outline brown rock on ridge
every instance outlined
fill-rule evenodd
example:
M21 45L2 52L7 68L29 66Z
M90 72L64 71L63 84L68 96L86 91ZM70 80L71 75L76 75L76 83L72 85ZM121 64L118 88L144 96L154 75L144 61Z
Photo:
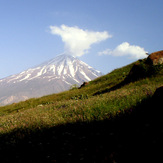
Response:
M154 65L163 64L163 49L162 51L158 51L150 54L147 59L147 63L150 64Z
M158 51L150 54L146 60L140 60L136 63L134 64L129 73L124 82L126 83L135 81L143 78L148 77L152 75L157 73L157 72L154 67L157 65L163 64L163 49L162 51Z
M83 82L83 83L79 88L80 90L83 86L84 87L90 83L88 82Z

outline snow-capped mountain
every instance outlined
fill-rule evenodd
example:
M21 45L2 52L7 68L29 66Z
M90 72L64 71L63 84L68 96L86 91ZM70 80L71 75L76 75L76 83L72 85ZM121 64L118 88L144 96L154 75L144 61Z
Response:
M102 75L101 72L98 71L94 69L85 63L74 57L69 55L62 54L51 60L44 63L33 68L31 68L18 74L10 76L6 78L0 80L0 105L4 105L34 97L39 97L50 94L55 93L57 93L69 89L71 85L75 84L80 85L85 81L89 81L98 77Z

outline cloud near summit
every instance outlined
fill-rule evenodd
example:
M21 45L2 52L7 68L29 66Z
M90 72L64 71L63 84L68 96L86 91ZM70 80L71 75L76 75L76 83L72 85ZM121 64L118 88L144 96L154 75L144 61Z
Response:
M78 56L79 57L87 53L88 53L88 51L91 47L92 44L98 43L112 37L107 31L99 32L92 31L80 29L80 28L76 26L72 27L71 27L64 25L59 26L61 27L55 26L50 26L50 32L55 35L59 35L62 39L62 40L65 44L65 52L74 56Z

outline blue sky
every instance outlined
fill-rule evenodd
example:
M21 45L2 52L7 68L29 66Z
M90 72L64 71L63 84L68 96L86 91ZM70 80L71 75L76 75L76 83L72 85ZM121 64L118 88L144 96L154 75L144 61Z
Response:
M143 58L146 51L150 53L159 50L163 50L163 0L80 0L0 0L0 79L10 75L18 73L53 58L57 55L66 51L72 53L88 64L104 73L107 73L114 69L133 62L139 58ZM84 40L83 42L74 38L80 38ZM68 34L73 37L67 39Z

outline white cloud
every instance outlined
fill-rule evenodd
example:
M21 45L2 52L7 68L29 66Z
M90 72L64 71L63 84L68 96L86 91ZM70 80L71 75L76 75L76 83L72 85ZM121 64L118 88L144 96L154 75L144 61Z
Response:
M50 30L52 34L61 36L62 40L65 44L65 49L66 53L70 54L74 56L81 56L87 53L88 53L88 51L91 47L92 44L98 43L102 41L112 37L107 31L101 32L97 32L80 29L80 28L76 26L75 27L71 27L64 25L59 26L61 27L54 26L50 26Z
M131 45L127 42L123 42L123 43L119 45L113 50L107 49L103 51L98 53L100 55L106 55L121 56L129 56L129 58L134 59L138 59L147 57L146 53L147 53L142 47L134 45Z

